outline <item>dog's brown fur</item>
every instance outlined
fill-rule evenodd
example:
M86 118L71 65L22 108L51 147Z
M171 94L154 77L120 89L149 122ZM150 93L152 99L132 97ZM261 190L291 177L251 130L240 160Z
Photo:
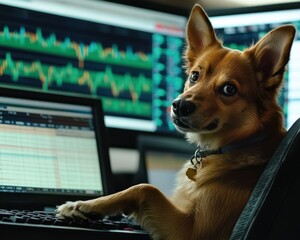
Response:
M173 240L192 239L228 239L237 220L250 195L252 190L266 163L285 134L281 110L276 101L289 55L295 32L294 26L282 26L270 32L256 44L243 52L224 48L221 43L216 37L206 14L198 4L194 6L187 27L187 47L185 56L188 76L184 91L179 97L180 100L189 102L196 106L195 110L183 116L176 114L173 106L172 117L179 131L186 133L188 140L201 146L205 146L210 149L216 149L254 135L263 133L267 138L261 141L224 154L216 154L205 157L201 168L197 171L194 182L185 175L186 169L193 166L188 161L179 174L177 187L172 199L168 199L156 187L146 184L141 184L111 195L87 201L69 202L58 208L58 215L84 217L93 212L105 215L110 215L123 212L133 214L141 225L149 231L153 239ZM228 83L233 85L237 91L227 95L223 93L228 91ZM197 72L199 76L192 78L193 72Z

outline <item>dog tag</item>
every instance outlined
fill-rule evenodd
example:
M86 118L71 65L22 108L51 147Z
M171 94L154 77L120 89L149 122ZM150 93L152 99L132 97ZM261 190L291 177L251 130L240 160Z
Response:
M186 172L186 176L191 180L194 181L196 181L195 177L197 172L197 170L193 168L188 168Z

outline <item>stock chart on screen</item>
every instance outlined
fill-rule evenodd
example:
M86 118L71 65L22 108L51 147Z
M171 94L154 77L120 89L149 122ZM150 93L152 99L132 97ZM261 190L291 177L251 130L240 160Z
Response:
M119 5L105 2L96 4L97 12L94 17L92 9L81 11L81 15L76 12L81 5L73 5L74 17L70 8L68 16L62 16L58 10L59 6L47 12L43 6L37 9L29 9L33 6L24 4L20 6L1 6L0 27L0 85L4 86L65 94L80 95L102 99L105 113L105 122L108 127L157 132L171 132L175 130L169 118L169 108L173 99L182 91L184 81L181 56L184 43L184 29L186 18L174 15L147 10L143 14L145 18L136 22L136 17L140 14L140 10L133 7L126 7Z

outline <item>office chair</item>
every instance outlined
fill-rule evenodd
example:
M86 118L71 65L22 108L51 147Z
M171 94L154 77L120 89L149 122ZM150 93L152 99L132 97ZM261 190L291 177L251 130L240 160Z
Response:
M292 126L268 163L265 169L257 183L243 211L234 228L230 239L233 240L280 240L289 240L300 239L300 117Z

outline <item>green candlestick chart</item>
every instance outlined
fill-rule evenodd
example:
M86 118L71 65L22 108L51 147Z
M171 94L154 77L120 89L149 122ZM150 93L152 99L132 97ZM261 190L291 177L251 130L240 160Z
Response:
M151 79L147 78L142 74L137 77L133 77L129 74L119 75L113 73L110 67L106 67L105 71L101 72L93 71L87 71L74 67L70 64L61 67L43 64L39 61L31 62L19 61L15 61L12 57L10 53L6 53L5 59L0 59L0 76L6 75L10 75L15 83L22 77L28 77L34 79L38 79L42 84L42 91L49 91L49 86L54 83L59 87L66 83L82 86L84 85L88 86L92 95L97 97L97 90L100 88L110 90L112 97L119 97L120 93L125 91L130 93L131 100L125 100L105 98L106 108L107 110L120 111L124 111L128 113L135 111L140 115L151 116L151 104L139 102L140 95L143 93L151 93L152 87Z
M95 71L87 71L76 68L69 64L61 67L43 64L39 61L32 62L18 61L13 60L10 53L6 53L5 59L0 59L0 75L5 75L3 74L11 75L14 82L17 82L20 77L28 77L38 79L42 82L43 90L45 91L49 90L49 85L54 82L55 82L57 86L62 86L64 82L79 85L86 85L89 87L91 94L97 96L97 88L106 88L111 89L113 97L118 97L122 91L129 91L131 96L132 100L138 100L142 92L151 92L151 80L142 75L133 78L129 73L121 76L113 73L110 67L106 67L105 71L101 72Z
M132 48L128 46L125 50L120 50L116 44L112 44L112 46L107 47L103 47L101 43L92 41L88 44L77 42L67 37L62 41L58 40L54 32L47 37L44 37L41 29L37 27L36 32L29 32L22 26L19 31L10 31L9 26L4 26L3 31L0 31L0 46L9 47L25 50L33 51L46 54L55 55L63 57L73 58L78 60L78 66L83 69L84 65L84 61L89 61L133 67L144 69L151 69L152 63L151 55L145 53L141 51L133 52Z

